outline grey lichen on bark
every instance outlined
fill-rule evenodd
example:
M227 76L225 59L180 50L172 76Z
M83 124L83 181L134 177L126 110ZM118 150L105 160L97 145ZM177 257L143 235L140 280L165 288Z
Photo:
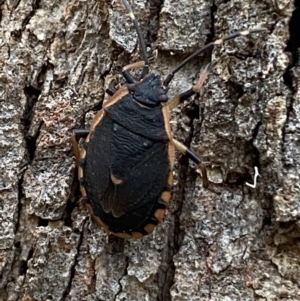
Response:
M297 62L297 41L293 48L294 62L286 51L287 41L295 36L298 26L288 26L295 6L291 0L172 1L146 0L132 1L134 11L140 23L151 57L151 70L165 77L181 60L206 43L235 31L262 26L270 32L238 38L200 56L177 73L170 86L169 98L191 87L203 66L212 61L214 68L200 93L173 111L171 123L175 138L195 149L207 165L212 189L203 189L200 175L193 164L183 157L177 155L172 202L167 217L151 235L135 241L109 240L101 228L91 220L79 194L70 137L74 128L88 127L92 118L106 97L104 91L111 83L117 87L122 83L120 72L122 66L141 59L136 33L120 1L88 0L75 1L37 0L5 1L1 2L0 61L0 153L0 300L181 300L300 300L299 239L300 235L299 140L300 71ZM261 174L254 189L245 184L253 180L255 165Z

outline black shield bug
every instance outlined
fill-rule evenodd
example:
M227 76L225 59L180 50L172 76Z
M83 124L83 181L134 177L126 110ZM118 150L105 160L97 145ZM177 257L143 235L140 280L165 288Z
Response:
M206 67L193 87L168 102L168 86L175 74L179 70L191 60L207 49L239 36L243 36L253 33L259 33L267 29L259 28L237 32L208 44L188 57L181 63L162 81L160 77L149 72L148 60L145 43L142 36L141 31L130 6L126 0L122 1L133 22L138 35L143 61L124 66L122 73L127 83L117 91L110 88L107 92L111 97L96 115L89 131L81 129L74 131L73 143L78 165L78 170L81 192L86 201L95 220L105 228L107 232L122 238L139 238L152 232L158 223L164 218L171 196L172 176L175 148L192 160L200 167L202 174L204 187L209 186L205 167L198 156L178 141L173 138L169 121L169 110L199 91L209 73L210 67ZM143 68L141 79L137 80L131 75L130 69ZM82 149L79 153L78 138L86 138Z

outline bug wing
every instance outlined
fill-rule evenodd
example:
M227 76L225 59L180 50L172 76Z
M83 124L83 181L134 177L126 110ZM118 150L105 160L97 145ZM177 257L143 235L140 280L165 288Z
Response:
M116 156L111 167L111 176L122 180L120 184L112 183L109 185L114 185L114 202L110 203L112 212L115 217L120 216L128 212L149 202L156 201L166 186L167 179L169 172L169 161L168 161L166 144L161 142L154 142L142 137L129 132L125 135L126 130L120 128L116 137L118 140L122 136L122 148L113 150ZM104 197L103 202L106 202Z
M162 141L154 141L139 135L128 130L115 122L107 116L96 130L90 143L87 152L93 154L93 161L87 160L88 162L85 169L87 174L93 174L94 179L85 179L86 185L90 185L90 190L87 186L88 197L91 201L92 205L96 212L99 204L106 213L112 212L113 216L118 217L134 209L142 206L149 202L155 202L165 188L170 168L167 150L167 143ZM97 185L90 184L97 181Z

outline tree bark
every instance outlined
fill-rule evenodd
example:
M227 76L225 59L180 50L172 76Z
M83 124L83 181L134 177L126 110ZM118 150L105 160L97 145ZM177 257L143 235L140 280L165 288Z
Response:
M208 0L188 1L135 0L133 9L142 29L151 57L151 70L164 78L184 58L207 43L236 31L265 26L269 32L237 38L198 57L177 73L170 86L170 98L190 88L197 78L202 67L213 61L214 68L200 93L173 110L171 123L175 138L189 146L202 157L207 166L210 183L209 189L204 189L196 166L177 153L172 201L167 217L151 235L138 240L110 240L104 232L90 217L80 196L70 138L75 128L89 127L92 119L106 97L104 91L110 85L119 86L123 81L120 72L122 67L141 58L135 30L120 1L88 0L23 0L17 1L1 0L0 93L0 170L0 300L17 301L64 300L127 300L131 301L238 300L300 300L300 188L299 183L300 171L300 72L298 60L300 17L291 0ZM254 189L246 184L253 183L256 166L260 174Z

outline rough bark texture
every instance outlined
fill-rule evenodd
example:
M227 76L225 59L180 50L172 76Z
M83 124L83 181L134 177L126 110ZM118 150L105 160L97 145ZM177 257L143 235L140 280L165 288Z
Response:
M297 64L299 41L300 15L291 0L164 0L134 0L133 8L153 57L150 69L165 76L176 64L193 51L214 39L238 30L261 26L268 28L270 32L236 39L199 57L177 74L171 85L170 97L191 87L202 66L211 61L215 62L215 67L200 94L174 110L171 121L175 137L193 148L207 163L211 185L211 190L202 189L201 178L193 165L178 154L176 166L173 199L168 215L152 235L136 241L109 241L101 228L90 219L79 194L70 140L73 129L88 126L95 112L101 108L105 89L110 84L118 85L121 79L120 72L122 66L140 59L135 30L119 1L95 0L1 0L0 67L0 300L18 301L67 300L167 301L204 300L300 300L300 91L300 68ZM260 168L257 188L251 188L244 183L253 182L254 166Z

